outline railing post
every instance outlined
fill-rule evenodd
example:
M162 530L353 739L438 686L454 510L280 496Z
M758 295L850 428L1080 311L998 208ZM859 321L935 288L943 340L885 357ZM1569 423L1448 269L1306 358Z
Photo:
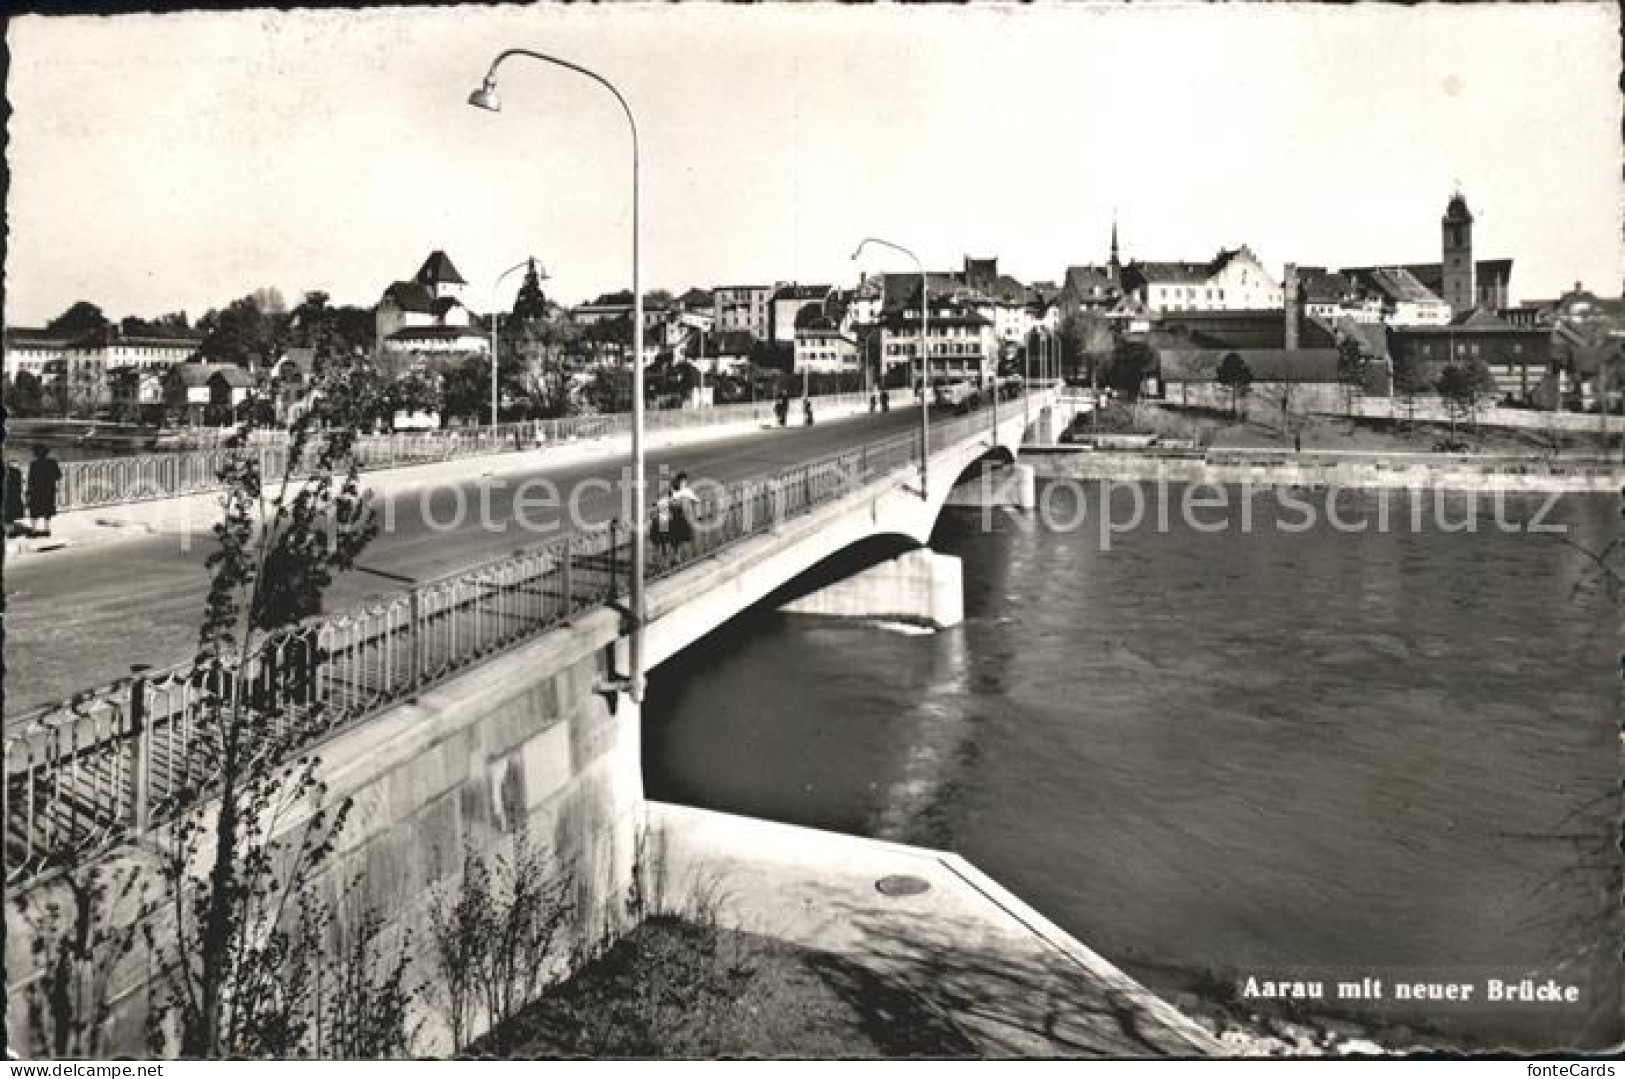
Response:
M409 591L410 676L411 686L414 690L422 684L424 667L424 648L426 644L426 629L422 620L422 604L420 588L414 587Z
M563 613L567 617L573 614L575 609L573 577L573 533L567 533L563 539L563 552L561 568L561 589L563 597Z
M609 528L610 535L609 556L609 594L611 598L618 596L618 557L620 522L618 518L611 520Z
M145 693L145 679L138 673L130 685L130 714L132 742L132 792L133 796L132 819L134 836L139 839L145 836L150 823L150 790L151 732L147 716Z

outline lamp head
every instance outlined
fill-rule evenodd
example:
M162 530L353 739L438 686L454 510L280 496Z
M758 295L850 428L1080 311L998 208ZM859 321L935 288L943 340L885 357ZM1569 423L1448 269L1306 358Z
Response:
M501 105L500 99L496 91L496 84L494 78L488 76L481 87L470 94L467 102L472 106L495 112L500 111Z

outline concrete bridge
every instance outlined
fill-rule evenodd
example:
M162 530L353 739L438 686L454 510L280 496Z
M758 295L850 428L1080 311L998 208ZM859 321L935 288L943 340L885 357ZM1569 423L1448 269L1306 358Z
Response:
M168 806L211 767L206 742L194 728L204 692L232 695L271 716L319 715L326 730L313 744L331 800L351 799L354 807L329 872L333 889L358 880L357 899L396 926L422 929L432 886L454 872L461 851L495 852L522 826L576 879L581 939L626 928L628 894L649 894L661 870L647 847L648 810L642 791L640 706L625 693L629 626L621 608L626 537L612 525L424 586L363 612L321 620L274 640L221 686L182 668L105 688L6 732L7 864L14 887L50 891L62 863L142 864L165 835ZM826 614L889 615L949 626L960 619L958 562L925 548L940 510L952 500L992 498L1030 504L1031 478L1013 465L1024 433L1051 404L1043 393L951 419L933 426L924 484L917 433L892 436L730 487L701 506L694 549L650 566L644 653L655 666L753 604L779 595L842 552L889 544L905 553L792 599L791 608ZM117 971L112 1046L140 1046L152 971L135 961ZM29 981L31 927L8 910L14 989ZM279 828L291 835L304 821L297 810L282 815Z

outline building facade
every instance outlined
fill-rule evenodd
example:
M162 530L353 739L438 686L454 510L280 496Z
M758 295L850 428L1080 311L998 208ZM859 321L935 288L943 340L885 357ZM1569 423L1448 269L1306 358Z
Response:
M760 340L768 340L770 332L770 301L775 289L767 285L732 285L713 289L714 323L718 332L745 332Z

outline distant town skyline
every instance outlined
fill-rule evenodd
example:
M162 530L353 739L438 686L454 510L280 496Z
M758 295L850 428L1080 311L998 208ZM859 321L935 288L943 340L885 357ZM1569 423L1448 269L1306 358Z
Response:
M985 255L1022 280L1059 280L1067 264L1104 261L1115 215L1126 260L1201 259L1245 243L1277 272L1283 263L1335 266L1437 261L1440 214L1458 183L1477 217L1476 257L1514 259L1513 299L1551 297L1579 282L1617 295L1622 271L1616 8L1587 4L1420 7L1179 5L926 8L805 6L415 9L20 18L8 26L10 124L6 322L37 326L82 299L115 317L185 310L192 319L259 288L327 291L337 303L371 306L388 282L411 274L431 249L445 250L470 282L469 306L488 310L494 276L530 253L549 268L548 294L572 303L628 286L628 137L613 100L585 80L531 64L504 68L502 114L478 113L464 103L496 51L516 44L549 50L600 71L627 94L644 138L644 287L670 289L793 280L848 284L860 273L910 269L896 259L847 257L865 234L908 243L934 268Z

